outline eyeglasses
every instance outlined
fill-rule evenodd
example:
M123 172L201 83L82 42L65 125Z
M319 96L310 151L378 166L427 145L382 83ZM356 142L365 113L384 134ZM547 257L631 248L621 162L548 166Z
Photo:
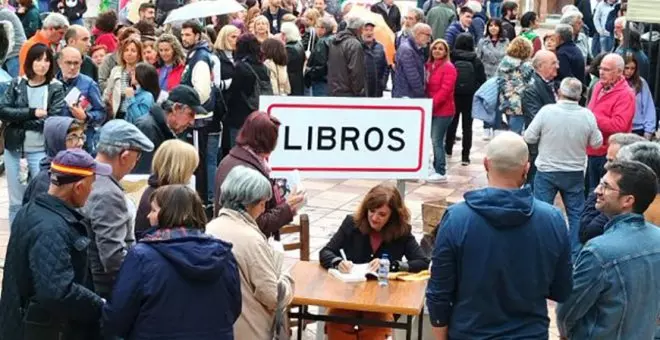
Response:
M598 186L602 188L605 191L611 191L620 192L621 194L621 190L613 187L608 183L604 181L606 180L601 179Z
M84 135L71 135L66 137L66 142L75 142L82 141L83 143L86 142L86 135L82 134Z

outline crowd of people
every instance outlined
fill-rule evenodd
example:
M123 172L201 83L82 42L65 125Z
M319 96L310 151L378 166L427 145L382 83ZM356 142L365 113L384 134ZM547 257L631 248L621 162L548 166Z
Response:
M352 1L255 0L242 1L244 11L162 26L173 6L167 1L140 3L136 22L112 10L102 10L94 22L83 22L84 1L39 3L20 1L0 8L0 104L11 228L0 305L0 339L150 339L271 339L275 315L292 300L295 283L283 267L283 253L269 241L279 239L279 229L293 221L306 199L304 191L288 191L272 178L268 159L277 146L280 120L258 111L260 95L362 97L425 98L432 99L431 138L433 155L428 181L447 182L447 161L460 141L462 166L472 163L473 116L484 120L484 138L490 140L484 161L489 187L465 193L465 201L449 208L433 234L433 250L422 248L412 234L410 214L396 188L385 184L372 188L320 253L321 266L348 272L356 262L376 269L383 254L389 255L391 272L432 270L427 292L428 309L436 338L547 338L549 323L546 298L560 302L557 318L561 335L566 338L652 339L659 319L660 266L660 207L657 198L660 148L654 141L657 122L649 63L635 26L624 36L626 2L601 1L593 14L583 1L564 7L561 21L549 35L539 36L540 17L532 11L519 15L516 1L430 0L404 12L391 0L374 3L367 15L355 14ZM391 336L390 328L327 324L325 331L331 340L357 335L372 339ZM137 205L128 199L120 183L128 174L149 174L148 186ZM392 320L394 315L330 309L328 314ZM200 170L205 192L187 187ZM559 192L566 216L552 206Z

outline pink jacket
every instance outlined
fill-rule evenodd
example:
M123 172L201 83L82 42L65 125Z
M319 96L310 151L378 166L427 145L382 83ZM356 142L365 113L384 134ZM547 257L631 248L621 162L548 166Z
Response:
M446 61L438 61L426 63L427 81L427 96L433 99L432 115L442 117L452 117L455 113L455 108L454 93L457 76L457 71L451 62L448 60Z
M603 87L600 81L595 85L591 99L588 106L595 116L598 127L603 136L603 143L601 147L597 148L587 147L587 155L592 156L603 156L607 154L609 136L621 132L631 132L632 128L632 123L635 112L635 94L623 76L610 91L600 96Z

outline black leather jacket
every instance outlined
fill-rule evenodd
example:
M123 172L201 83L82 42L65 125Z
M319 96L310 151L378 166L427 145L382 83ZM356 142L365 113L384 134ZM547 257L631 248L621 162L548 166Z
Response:
M13 79L0 99L0 119L6 124L5 137L5 148L14 152L22 152L26 129L27 130L43 132L44 122L46 117L40 118L36 118L35 113L35 109L29 108L27 88L27 78L23 77L19 77ZM48 116L59 116L63 115L64 99L65 95L62 83L55 79L53 79L48 86L48 102L47 106Z

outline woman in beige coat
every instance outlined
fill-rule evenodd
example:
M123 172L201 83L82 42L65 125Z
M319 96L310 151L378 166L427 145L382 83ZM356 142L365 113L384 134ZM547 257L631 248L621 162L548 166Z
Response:
M239 267L242 301L242 313L234 325L234 331L238 339L265 340L272 340L272 327L278 302L278 284L282 283L285 289L283 304L288 305L293 299L294 281L282 268L284 254L271 248L267 239L255 222L258 216L264 212L266 203L272 196L271 184L262 174L255 170L242 166L237 166L231 170L222 185L220 198L223 208L218 212L218 217L207 225L205 232L233 244L232 250Z
M268 68L274 95L280 95L284 96L290 94L291 90L287 68L287 62L288 62L286 49L284 43L280 40L272 38L269 38L262 43L261 48L264 58L264 65Z

